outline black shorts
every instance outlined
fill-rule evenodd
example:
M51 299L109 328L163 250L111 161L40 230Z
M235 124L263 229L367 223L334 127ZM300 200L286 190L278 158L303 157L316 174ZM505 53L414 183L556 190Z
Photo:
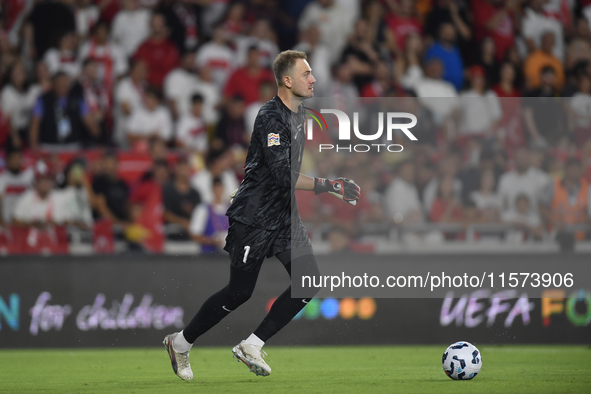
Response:
M312 249L312 245L306 230L301 222L275 230L267 230L249 226L239 222L230 220L230 226L226 240L226 244L224 248L230 255L231 265L244 270L252 272L258 272L265 258L271 257L283 252L289 251L293 249L301 249L305 250L309 249L309 253L313 253Z

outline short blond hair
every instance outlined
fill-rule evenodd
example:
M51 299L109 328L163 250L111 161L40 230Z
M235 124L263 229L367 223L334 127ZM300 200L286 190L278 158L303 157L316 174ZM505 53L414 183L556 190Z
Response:
M306 60L308 56L304 52L292 50L287 50L280 53L276 58L273 63L273 70L276 81L278 86L283 86L283 82L282 80L284 76L289 74L293 69L298 59Z

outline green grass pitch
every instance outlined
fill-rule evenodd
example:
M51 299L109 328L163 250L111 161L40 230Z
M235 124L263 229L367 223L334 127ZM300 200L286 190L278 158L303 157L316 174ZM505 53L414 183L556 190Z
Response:
M257 377L231 356L231 348L194 348L190 354L195 380L188 382L182 381L175 376L163 348L138 349L10 350L0 350L0 393L234 393L340 393L431 393L476 394L497 393L501 394L522 393L591 393L591 346L479 346L483 357L483 370L473 381L451 381L441 369L441 356L447 345L436 346L318 347L266 347L273 373L270 377Z

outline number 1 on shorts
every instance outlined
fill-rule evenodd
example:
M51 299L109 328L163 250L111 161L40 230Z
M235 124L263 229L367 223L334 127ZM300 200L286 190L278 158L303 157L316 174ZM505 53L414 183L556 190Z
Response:
M245 246L244 248L245 252L243 260L243 263L246 263L247 258L250 250L250 246Z

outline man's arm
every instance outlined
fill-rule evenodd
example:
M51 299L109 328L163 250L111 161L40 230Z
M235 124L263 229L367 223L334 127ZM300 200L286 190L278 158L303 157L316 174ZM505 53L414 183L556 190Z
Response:
M296 190L314 191L315 178L305 175L300 173L295 186Z

